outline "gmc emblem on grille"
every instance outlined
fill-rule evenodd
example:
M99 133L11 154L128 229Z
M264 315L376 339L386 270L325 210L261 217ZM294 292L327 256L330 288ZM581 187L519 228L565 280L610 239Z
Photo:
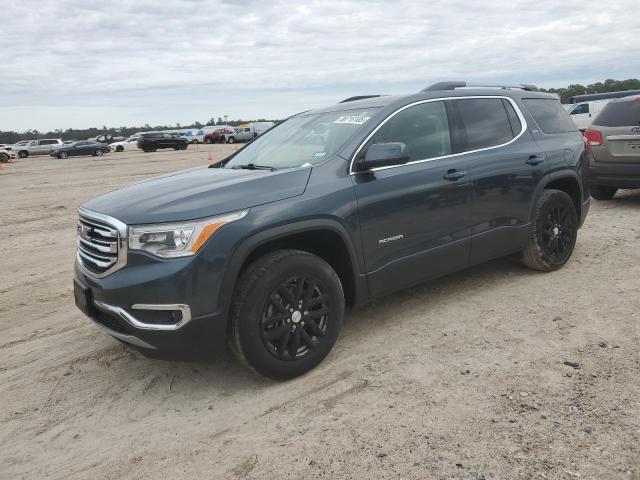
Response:
M91 233L92 229L86 225L78 224L78 235L86 240L91 240Z
M640 132L640 127L635 127L631 129L632 133L639 134Z

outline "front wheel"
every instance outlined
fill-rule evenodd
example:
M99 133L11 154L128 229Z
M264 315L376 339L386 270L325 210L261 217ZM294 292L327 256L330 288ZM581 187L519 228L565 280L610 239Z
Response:
M603 201L610 200L614 197L617 191L617 187L603 186L591 186L591 195L594 199Z
M283 380L298 376L312 369L323 360L333 347L342 325L345 303L341 282L332 267L321 258L306 252L295 250L279 250L267 254L252 263L241 275L234 298L231 315L230 344L232 350L242 362L266 377Z
M64 151L58 153L58 158L63 159L69 158L68 157L68 153Z
M550 189L544 191L536 203L534 213L533 226L529 241L523 252L522 261L525 266L542 271L552 271L561 268L569 259L575 246L579 222L575 206L569 196L564 191Z
M230 138L226 141L230 144L236 143L235 142L235 138L233 137L228 137Z
M116 152L120 152L124 151L124 147L121 145L118 146L117 145L115 150Z
M95 151L95 156L102 156L104 152L102 151L104 150L99 149Z

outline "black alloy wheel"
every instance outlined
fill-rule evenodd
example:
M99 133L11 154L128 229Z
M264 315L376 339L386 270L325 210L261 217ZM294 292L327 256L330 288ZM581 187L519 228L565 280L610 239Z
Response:
M297 276L289 279L276 288L270 295L263 309L261 320L261 331L264 344L268 351L277 358L284 360L294 360L304 357L319 344L327 329L327 323L331 313L331 309L327 301L327 296L324 289L317 279L305 276Z
M312 369L324 359L331 350L338 337L344 315L345 301L340 279L331 266L321 258L308 252L287 249L270 252L257 259L244 270L236 286L230 320L229 343L232 350L241 362L263 375L280 380L296 377Z
M571 215L572 211L575 212L573 205L569 206L560 204L556 204L551 207L547 213L543 223L541 234L542 238L541 244L545 254L557 262L564 262L572 252L575 239L575 215Z
M576 207L569 195L563 191L552 189L543 191L535 204L533 214L533 225L528 243L522 253L522 261L525 266L542 271L552 271L561 268L571 257L576 242L579 224L579 219Z

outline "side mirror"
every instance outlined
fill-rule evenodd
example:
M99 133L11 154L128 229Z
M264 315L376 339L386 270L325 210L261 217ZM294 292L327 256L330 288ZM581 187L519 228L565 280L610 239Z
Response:
M358 170L363 171L381 167L406 164L410 159L409 151L405 143L399 142L391 142L389 143L381 143L369 145L364 159L358 162Z

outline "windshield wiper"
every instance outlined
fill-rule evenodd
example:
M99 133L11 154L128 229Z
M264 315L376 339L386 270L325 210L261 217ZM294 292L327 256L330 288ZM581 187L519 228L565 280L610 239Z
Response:
M253 164L255 163L249 163L247 164L235 165L230 168L234 169L238 169L257 170L267 170L274 171L277 169L276 168L268 166Z

